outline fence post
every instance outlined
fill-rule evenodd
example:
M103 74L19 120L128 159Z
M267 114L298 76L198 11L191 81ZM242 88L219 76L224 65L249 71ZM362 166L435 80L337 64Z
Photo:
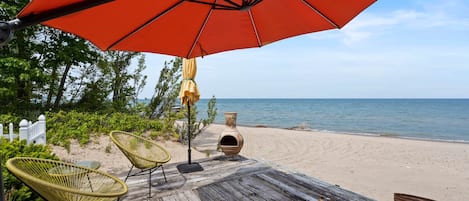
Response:
M0 124L0 140L3 140L4 136L5 137L3 133L3 124Z
M29 141L29 135L28 130L29 122L27 120L23 119L23 121L22 119L19 125L20 126L19 131L19 136L20 140L21 140L25 139L27 142L27 144L31 143Z
M38 118L38 129L40 133L43 133L43 138L42 136L43 142L43 144L46 144L47 140L46 142L46 119L45 115L43 115L41 114Z
M13 123L9 123L9 134L10 142L12 142L15 137L14 135L13 128Z

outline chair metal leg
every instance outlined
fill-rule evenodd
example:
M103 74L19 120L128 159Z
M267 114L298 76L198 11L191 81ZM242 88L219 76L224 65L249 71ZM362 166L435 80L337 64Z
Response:
M166 183L167 181L165 174L163 165L161 165L162 170L165 181Z
M152 172L153 171L149 170L149 178L148 182L149 188L148 186L149 190L148 198L151 198L151 186L152 188L151 183L151 176Z
M133 164L131 167L131 168L128 173L124 181L125 182L126 182L131 173L134 166Z
M91 191L94 192L90 178L88 173L86 173L90 187Z
M124 181L125 182L126 182L131 173L134 166L135 165L132 165ZM118 196L117 201L120 201L120 197L119 198Z

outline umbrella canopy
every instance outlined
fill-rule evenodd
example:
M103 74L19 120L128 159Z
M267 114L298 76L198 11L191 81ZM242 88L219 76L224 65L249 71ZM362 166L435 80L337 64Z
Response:
M32 24L37 22L69 32L73 33L91 41L102 50L122 50L159 53L189 58L211 54L229 50L263 46L278 40L302 34L332 29L341 28L376 0L154 0L148 1L118 0L33 0L17 16L18 20L25 24Z
M376 0L147 0L143 1L129 0L33 0L18 14L17 19L6 22L0 22L0 45L11 39L12 31L31 25L39 23L75 34L89 40L103 50L121 50L160 53L188 58L192 58L230 50L263 46L279 40L298 35L331 29L341 28ZM193 71L188 69L188 73L182 84L181 101L188 106L189 113L191 104L195 103L199 97L197 88L194 81L195 73L195 60L193 60ZM189 142L189 166L181 166L182 171L187 172L201 170L201 167L190 166L190 139Z
M184 105L192 105L199 100L200 96L200 94L196 84L195 79L197 69L196 64L196 58L186 59L184 57L183 62L182 73L183 79L181 84L181 88L179 96L180 96L181 103Z

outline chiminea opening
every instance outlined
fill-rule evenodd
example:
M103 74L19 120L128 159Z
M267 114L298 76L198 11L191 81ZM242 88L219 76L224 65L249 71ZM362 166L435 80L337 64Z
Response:
M237 140L234 136L226 135L225 137L224 135L220 141L220 145L225 146L236 146L238 145L238 141Z

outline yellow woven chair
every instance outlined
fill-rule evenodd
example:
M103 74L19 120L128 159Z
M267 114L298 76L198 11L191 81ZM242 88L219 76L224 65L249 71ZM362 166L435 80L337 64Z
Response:
M54 160L26 157L17 157L9 159L6 163L7 169L14 175L39 194L43 198L50 201L110 201L115 200L119 197L127 193L128 189L126 184L122 180L103 172L74 164Z
M149 189L148 197L151 197L151 174L156 171L160 166L166 183L167 181L166 176L165 176L163 164L167 163L171 158L169 152L154 142L127 132L121 131L112 131L110 134L110 138L130 161L132 166L127 175L124 181L127 181L128 177L135 176L139 176L144 174L147 170L149 177L148 181ZM140 169L140 171L132 174L132 170L134 167Z

